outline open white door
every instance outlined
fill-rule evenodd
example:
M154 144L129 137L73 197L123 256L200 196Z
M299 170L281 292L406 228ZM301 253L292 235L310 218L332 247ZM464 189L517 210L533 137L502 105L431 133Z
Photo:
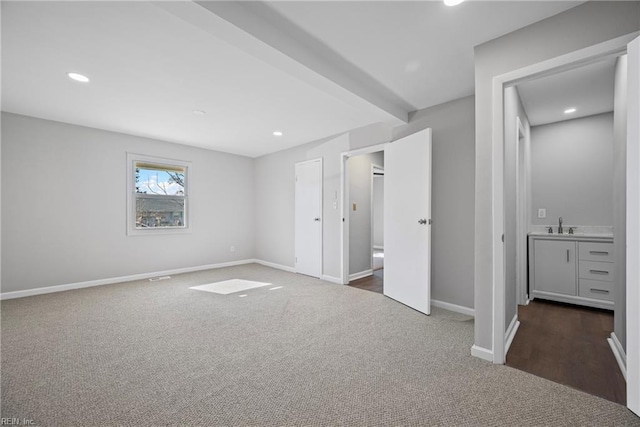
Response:
M295 272L319 278L322 273L322 158L295 164Z
M628 45L628 62L627 83L628 87L627 104L627 186L626 203L627 209L626 220L627 242L626 267L626 310L627 322L626 326L627 380L627 407L640 417L640 312L638 308L640 304L640 261L640 38L637 38Z
M384 274L384 294L389 297L425 314L430 314L430 269L431 247L431 128L390 143L385 149L384 218L385 263Z

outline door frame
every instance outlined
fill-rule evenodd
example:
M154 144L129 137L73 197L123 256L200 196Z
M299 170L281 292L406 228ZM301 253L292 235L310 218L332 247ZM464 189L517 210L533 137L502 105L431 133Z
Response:
M301 165L317 162L319 162L320 169L319 184L320 182L319 201L319 216L320 220L319 241L319 274L318 278L321 278L323 274L323 230L324 228L323 207L324 172L323 157L313 159L294 163L294 268L296 273L299 273L297 267L297 263L295 259L298 253L298 249L296 243L296 236L297 230L295 226L295 219L296 215L295 208L296 204L295 201L296 193L295 186L297 182L296 175L297 167Z
M504 364L506 360L505 347L505 303L504 248L502 237L505 229L504 176L504 88L530 79L557 73L608 58L614 58L626 53L628 44L638 36L636 32L585 48L494 77L492 84L492 237L493 282L492 333L493 364ZM640 286L640 278L630 278L628 274L627 281L627 307L640 303L640 293L636 288ZM627 152L627 188L637 185L629 171L640 169L640 156L630 157ZM627 260L631 256L638 256L639 233L631 234L627 228ZM640 378L633 378L629 376L627 384L628 395L637 395L640 387ZM640 348L638 335L627 333L627 349ZM627 204L627 218L636 214L634 221L636 228L640 207ZM640 355L635 354L627 358L627 369L632 369L637 372L638 366L629 366L634 362L638 364ZM627 324L637 315L633 310L626 310ZM628 253L631 246L635 253Z
M637 333L640 328L640 312L636 310L629 310L629 307L640 307L640 265L637 261L640 257L640 127L639 120L627 120L627 143L626 220L627 255L626 262L626 342L627 358L626 362L627 376L627 407L636 414L640 416L640 337ZM636 78L633 85L628 85L627 92L627 101L628 117L640 118L640 90L638 78ZM629 57L627 70L640 74L640 54ZM640 39L636 39L631 43L637 54L640 49ZM636 144L628 144L631 139ZM630 334L629 330L635 332Z
M370 181L370 210L371 214L370 221L370 251L371 269L373 273L373 269L374 239L374 187L375 171L378 170L382 171L384 174L384 167L376 164L371 164Z
M516 211L516 294L517 304L524 305L528 304L529 300L527 292L527 230L529 222L530 211L528 202L530 195L528 186L530 181L529 154L526 149L528 136L520 117L516 116L516 197L517 202ZM522 164L519 163L522 155Z
M378 144L362 148L341 153L340 162L340 189L341 193L340 197L342 218L340 230L341 252L341 283L345 285L349 285L349 207L350 199L348 182L348 169L346 165L347 160L351 157L383 151L390 142Z

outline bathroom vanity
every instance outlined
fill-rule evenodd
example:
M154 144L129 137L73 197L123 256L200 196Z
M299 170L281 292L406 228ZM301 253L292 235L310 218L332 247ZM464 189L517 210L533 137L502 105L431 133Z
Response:
M537 298L613 310L614 306L614 265L613 236L604 234L554 234L530 233L528 238L529 276L529 295L531 299Z

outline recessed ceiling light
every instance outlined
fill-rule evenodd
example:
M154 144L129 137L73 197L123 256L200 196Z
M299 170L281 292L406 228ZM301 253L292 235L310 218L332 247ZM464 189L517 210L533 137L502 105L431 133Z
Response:
M193 113L194 115L203 116L207 113L206 112L202 110L193 110Z
M448 6L455 6L460 4L465 0L444 0L444 4Z
M284 134L280 131L274 131L273 134L275 136L281 136Z
M565 110L564 109L564 114L570 114L576 112L576 108L569 108Z
M90 80L89 78L84 75L78 73L72 72L68 72L67 75L70 79L80 82L84 83L88 83Z

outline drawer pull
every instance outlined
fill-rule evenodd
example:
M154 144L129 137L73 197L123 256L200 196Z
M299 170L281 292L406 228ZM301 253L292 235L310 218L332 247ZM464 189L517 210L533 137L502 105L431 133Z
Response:
M598 293L608 294L609 292L609 290L606 290L594 288L590 288L591 292Z
M608 275L609 273L609 271L601 270L594 270L592 269L588 271L593 274L603 274Z
M589 251L590 254L597 255L607 255L610 253L606 251Z

